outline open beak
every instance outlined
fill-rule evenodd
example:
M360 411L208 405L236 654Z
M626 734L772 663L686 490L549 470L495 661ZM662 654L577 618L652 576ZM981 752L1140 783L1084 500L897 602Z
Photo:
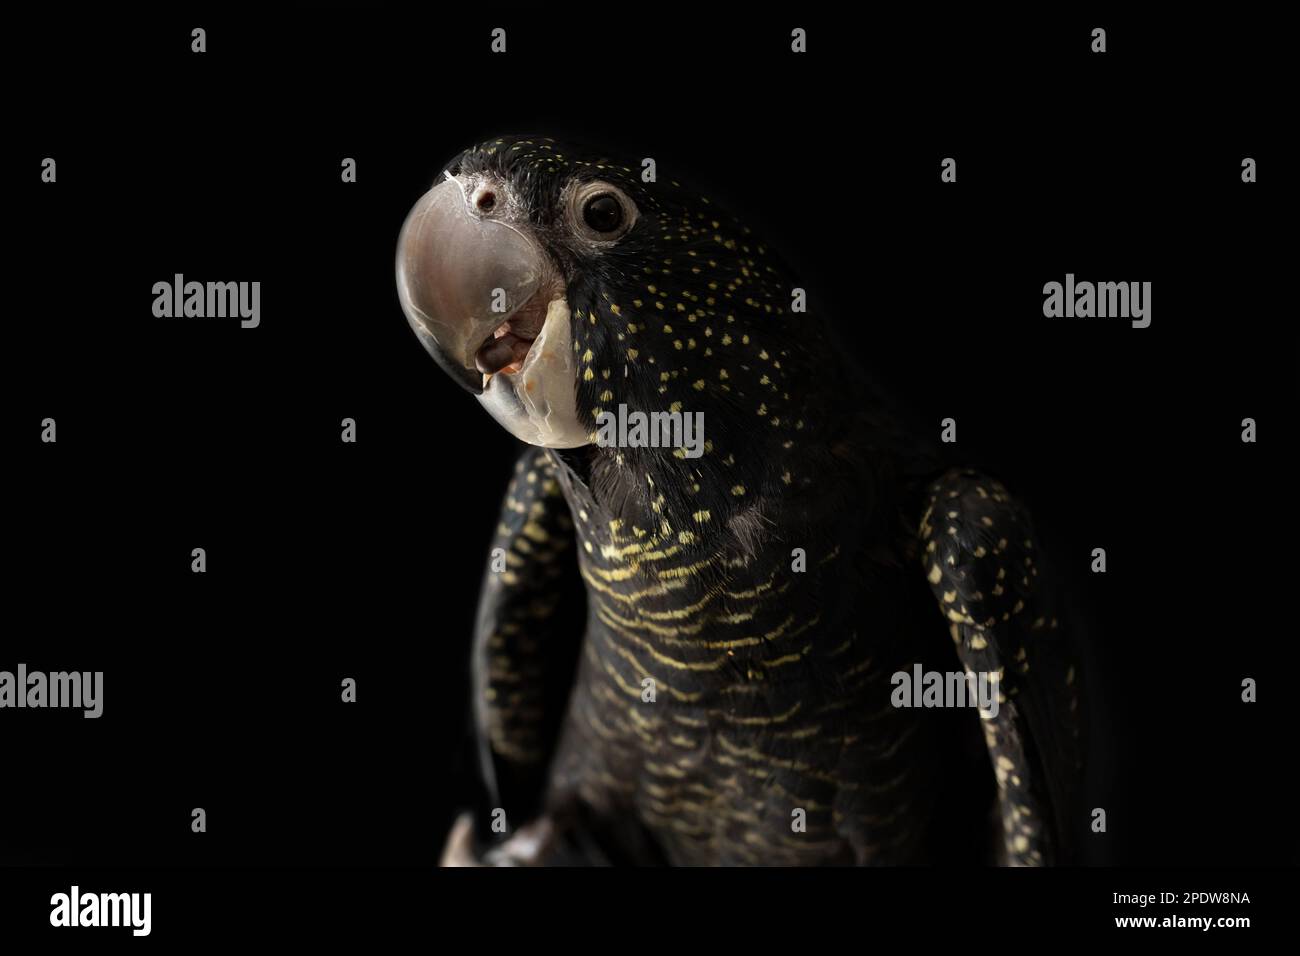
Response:
M589 443L588 435L576 417L576 364L572 353L570 315L557 271L525 223L514 223L499 212L489 215L475 209L465 182L450 176L423 195L409 213L399 236L396 265L397 286L403 311L422 344L446 373L479 398L488 411L517 438L535 445L569 448Z

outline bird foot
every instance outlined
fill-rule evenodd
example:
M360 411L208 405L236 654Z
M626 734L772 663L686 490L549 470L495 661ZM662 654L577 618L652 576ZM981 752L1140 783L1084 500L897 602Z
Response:
M447 838L440 861L441 867L501 867L542 865L554 843L555 831L554 825L548 817L543 817L521 827L504 841L480 854L475 851L473 817L469 812L460 815L454 823Z

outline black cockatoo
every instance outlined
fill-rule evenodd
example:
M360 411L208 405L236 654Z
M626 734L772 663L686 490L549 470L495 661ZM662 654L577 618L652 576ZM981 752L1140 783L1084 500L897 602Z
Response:
M674 181L643 182L640 165L541 137L505 136L471 147L452 161L410 212L399 237L396 282L405 316L436 362L524 444L505 500L480 600L473 656L475 717L489 806L454 826L443 860L454 863L895 864L977 859L1033 865L1068 859L1080 768L1079 678L1026 511L997 480L969 470L942 468L930 444L903 427L816 308L803 308L804 289L761 238L695 191ZM996 680L996 704L987 708L910 706L903 676L933 672ZM601 438L605 415L703 416L698 446ZM578 626L563 606L586 599Z

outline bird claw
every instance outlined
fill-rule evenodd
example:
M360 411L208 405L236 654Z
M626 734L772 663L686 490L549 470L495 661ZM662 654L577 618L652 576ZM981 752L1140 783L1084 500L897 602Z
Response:
M551 819L544 817L523 826L501 843L480 854L475 851L473 817L467 811L456 819L448 835L440 861L441 867L505 867L542 865L554 841L555 829Z

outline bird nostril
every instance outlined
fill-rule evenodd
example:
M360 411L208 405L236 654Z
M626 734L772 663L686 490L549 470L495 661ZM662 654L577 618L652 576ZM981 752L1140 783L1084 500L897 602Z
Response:
M477 208L482 212L489 212L495 207L496 201L495 194L489 190L480 193L476 201Z

